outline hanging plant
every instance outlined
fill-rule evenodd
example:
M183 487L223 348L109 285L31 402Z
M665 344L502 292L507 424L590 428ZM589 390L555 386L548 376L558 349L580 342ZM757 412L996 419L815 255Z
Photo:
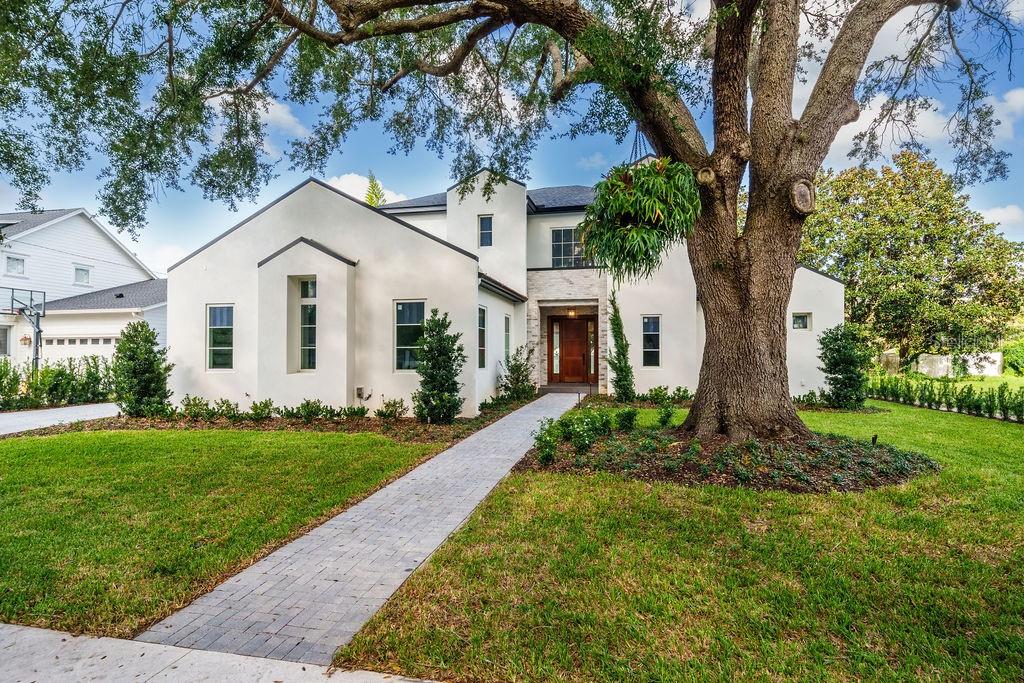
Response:
M673 246L692 234L694 224L700 212L700 200L695 177L688 165L665 158L657 158L647 163L616 165L596 187L596 198L590 205L580 226L580 234L586 258L610 271L617 281L648 277L660 266L663 255Z

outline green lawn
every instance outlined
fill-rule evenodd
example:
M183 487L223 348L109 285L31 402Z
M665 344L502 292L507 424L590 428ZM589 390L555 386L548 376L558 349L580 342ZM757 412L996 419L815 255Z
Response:
M369 493L389 479L441 447L434 444L396 443L380 435L292 432L185 431L80 432L46 437L23 437L0 441L0 621L126 637L164 616L316 520L320 520Z
M1013 390L1024 387L1024 376L1018 376L1006 374L1004 375L995 377L989 376L975 376L961 381L960 383L969 383L975 385L976 387L995 388L1004 383L1008 384Z
M878 439L925 452L943 464L943 472L867 493L814 495L644 483L609 475L575 476L523 472L510 477L338 656L337 663L449 680L583 681L900 679L1024 680L1024 426L878 402L881 413L808 413L803 416L813 429Z

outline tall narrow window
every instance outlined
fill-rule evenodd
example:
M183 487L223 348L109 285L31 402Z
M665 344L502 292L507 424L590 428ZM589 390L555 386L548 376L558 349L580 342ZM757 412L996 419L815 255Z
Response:
M505 314L504 319L504 354L506 365L509 361L511 353L511 316Z
M480 306L478 309L478 368L486 368L486 308Z
M300 327L299 342L300 370L316 370L316 342L317 320L316 287L316 278L299 280L299 323Z
M643 366L648 367L655 367L660 366L660 316L643 316Z
M233 305L210 305L207 307L208 313L208 369L233 369Z
M10 333L11 327L0 327L0 355L5 356L10 355ZM51 343L52 343L52 340L46 340Z
M417 302L404 301L396 303L396 331L395 335L396 351L396 370L414 370L418 363L415 355L423 330L425 303L421 301Z
M557 320L552 323L552 374L556 375L560 375L560 324Z
M493 216L488 215L478 216L479 234L479 247L488 247L493 245Z

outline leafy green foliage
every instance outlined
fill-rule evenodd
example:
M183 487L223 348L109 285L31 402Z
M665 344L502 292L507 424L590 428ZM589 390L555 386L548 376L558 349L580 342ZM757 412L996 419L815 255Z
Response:
M109 400L112 392L112 376L109 362L103 357L88 356L78 359L71 358L52 363L45 363L34 373L31 364L27 362L19 366L12 363L9 358L0 358L0 410L12 410L103 402Z
M365 198L366 203L374 207L381 207L385 202L384 191L381 184L371 170L368 175L369 184L367 190Z
M386 422L391 422L396 421L408 414L409 410L408 406L402 398L389 399L384 400L379 408L374 411L374 415L379 419Z
M1019 376L1024 376L1024 340L1020 340L1005 345L1002 350L1004 359L1004 363L1007 371Z
M629 343L624 331L623 320L614 290L609 299L610 307L609 324L613 345L613 349L607 359L607 364L613 375L612 384L613 392L617 401L628 403L636 400L636 395L633 369L629 359Z
M615 166L597 186L595 200L589 205L580 227L580 234L586 258L608 269L616 280L648 278L660 265L663 255L672 247L691 234L700 212L700 200L695 177L687 165L664 158L659 158L647 163Z
M268 398L260 401L253 401L248 412L248 418L254 421L265 421L271 419L275 414L275 408L273 400Z
M115 400L126 415L133 417L145 416L157 411L167 404L171 394L166 382L174 365L167 362L167 348L160 348L155 331L146 321L132 321L125 326L115 348L112 364L112 370Z
M844 409L859 409L863 407L866 397L866 391L869 380L868 373L872 365L875 352L871 345L868 334L863 327L854 323L843 323L823 332L819 339L821 367L828 386L826 401L830 407Z
M533 360L534 348L521 345L511 354L505 363L503 369L499 369L499 373L497 385L498 396L504 401L509 402L526 400L536 396L537 387L533 382Z
M1015 390L1006 382L1000 383L998 387L989 386L975 387L972 381L959 384L951 380L937 380L925 377L919 378L897 375L883 375L872 376L868 386L868 395L873 398L934 409L942 409L982 417L1012 419L1024 422L1024 384Z
M908 151L896 155L893 166L849 169L837 174L824 172L818 180L818 210L806 221L800 253L801 262L846 281L847 320L863 324L889 348L897 348L905 364L921 353L966 353L992 351L1024 304L1024 246L1010 241L968 205L968 196L958 192L952 178L934 164Z
M616 428L620 431L626 432L630 432L634 430L636 426L636 422L639 414L639 409L631 406L623 408L616 412L615 419Z
M417 364L416 370L420 377L420 387L412 396L414 414L420 421L438 424L451 424L461 410L465 399L461 396L461 383L459 379L467 359L463 345L460 341L461 333L450 333L451 323L447 312L441 315L435 307L423 325L423 333L416 352Z

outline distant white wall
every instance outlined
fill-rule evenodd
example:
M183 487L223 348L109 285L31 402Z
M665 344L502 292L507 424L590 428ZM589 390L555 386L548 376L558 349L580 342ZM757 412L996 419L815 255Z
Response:
M460 332L470 348L476 334L477 264L476 260L352 201L316 183L310 181L168 273L168 324L170 359L176 366L170 381L177 397L187 392L213 399L224 397L244 403L264 397L279 401L283 395L275 384L257 383L257 362L261 353L258 262L301 236L311 239L359 263L354 269L354 330L350 379L345 382L373 394L367 405L375 409L383 398L409 398L418 387L419 375L413 370L395 370L395 301L424 300L427 314L435 307L452 315L453 331ZM234 368L230 370L206 370L206 304L234 304ZM475 368L469 363L462 376L467 415L477 411ZM340 378L317 368L318 383L326 386L340 382ZM286 310L266 313L283 318ZM317 306L332 305L323 297ZM356 403L353 394L345 402Z
M469 362L476 370L476 390L478 402L495 395L499 370L504 366L504 324L506 315L511 316L512 330L510 353L522 342L516 323L516 305L504 298L482 289L479 292L479 306L486 310L486 339L484 368L479 368L478 343L478 335L474 335L470 343L465 345Z
M913 364L913 370L934 378L953 376L956 373L952 355L921 354ZM1002 352L995 351L985 354L968 355L964 357L967 367L968 374L984 376L999 376L1003 374L1004 365Z
M828 277L799 266L795 273L792 293L787 311L787 354L791 395L800 395L812 390L825 389L825 378L820 369L820 351L819 338L824 331L842 323L845 318L845 288L843 284ZM798 313L811 313L810 329L802 330L793 328L793 315Z
M83 214L77 214L65 218L52 225L22 236L16 236L0 244L0 286L45 291L48 301L149 279L150 275L136 264L110 236ZM25 258L25 276L8 275L6 271L6 259L7 255ZM74 278L76 265L90 268L90 285L75 285Z
M439 211L413 212L389 211L388 213L429 233L442 239L447 240L447 218L446 213L443 209Z

